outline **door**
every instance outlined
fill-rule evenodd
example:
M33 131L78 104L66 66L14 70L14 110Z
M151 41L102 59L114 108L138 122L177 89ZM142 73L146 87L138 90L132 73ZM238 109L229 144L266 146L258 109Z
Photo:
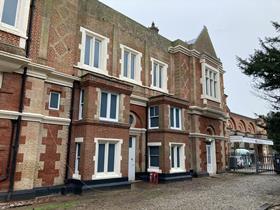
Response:
M136 143L136 138L134 137L130 137L129 140L129 164L128 164L129 166L128 171L129 181L134 181L135 179L135 159Z
M213 159L212 155L212 151L211 144L207 144L206 147L207 157L206 155L207 163L207 172L210 174L214 173L213 172L213 168L212 159Z

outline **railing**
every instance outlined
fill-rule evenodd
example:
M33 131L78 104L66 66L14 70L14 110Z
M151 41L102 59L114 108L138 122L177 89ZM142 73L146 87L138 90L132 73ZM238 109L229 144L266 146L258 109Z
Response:
M245 173L262 173L266 172L270 173L274 173L274 156L270 155L271 156L258 156L254 154L248 154L246 155L231 155L227 157L228 161L227 162L227 168L230 172Z

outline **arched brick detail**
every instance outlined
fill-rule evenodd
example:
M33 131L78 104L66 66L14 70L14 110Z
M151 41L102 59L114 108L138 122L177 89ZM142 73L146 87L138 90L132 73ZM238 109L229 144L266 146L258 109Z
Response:
M233 118L230 118L228 121L228 127L230 130L234 130L235 132L236 128L236 124Z
M210 127L214 130L215 134L215 135L219 135L221 134L220 121L215 119L203 117L200 117L199 122L200 122L200 126L199 128L201 133L206 134L208 134L208 130L206 130Z
M244 121L242 120L240 120L238 124L238 126L237 130L241 132L245 132L243 133L247 132L246 125Z

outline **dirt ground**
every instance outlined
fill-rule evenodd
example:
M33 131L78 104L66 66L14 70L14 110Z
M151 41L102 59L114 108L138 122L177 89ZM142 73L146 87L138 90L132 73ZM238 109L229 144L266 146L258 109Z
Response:
M223 174L212 177L195 178L191 181L184 181L155 185L143 182L136 183L132 185L131 189L122 189L106 191L94 191L82 195L54 196L47 199L48 202L17 208L21 210L26 209L44 210L61 209L76 209L80 210L95 209L200 209L257 209L263 205L280 204L280 176L270 174L264 175L249 175L227 174Z

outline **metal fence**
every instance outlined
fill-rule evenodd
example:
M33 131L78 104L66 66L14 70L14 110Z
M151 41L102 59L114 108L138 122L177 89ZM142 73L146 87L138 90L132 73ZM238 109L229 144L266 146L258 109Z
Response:
M245 155L232 155L227 157L227 167L229 171L239 173L274 173L274 156L271 155L267 156L258 156L254 154L249 154Z

